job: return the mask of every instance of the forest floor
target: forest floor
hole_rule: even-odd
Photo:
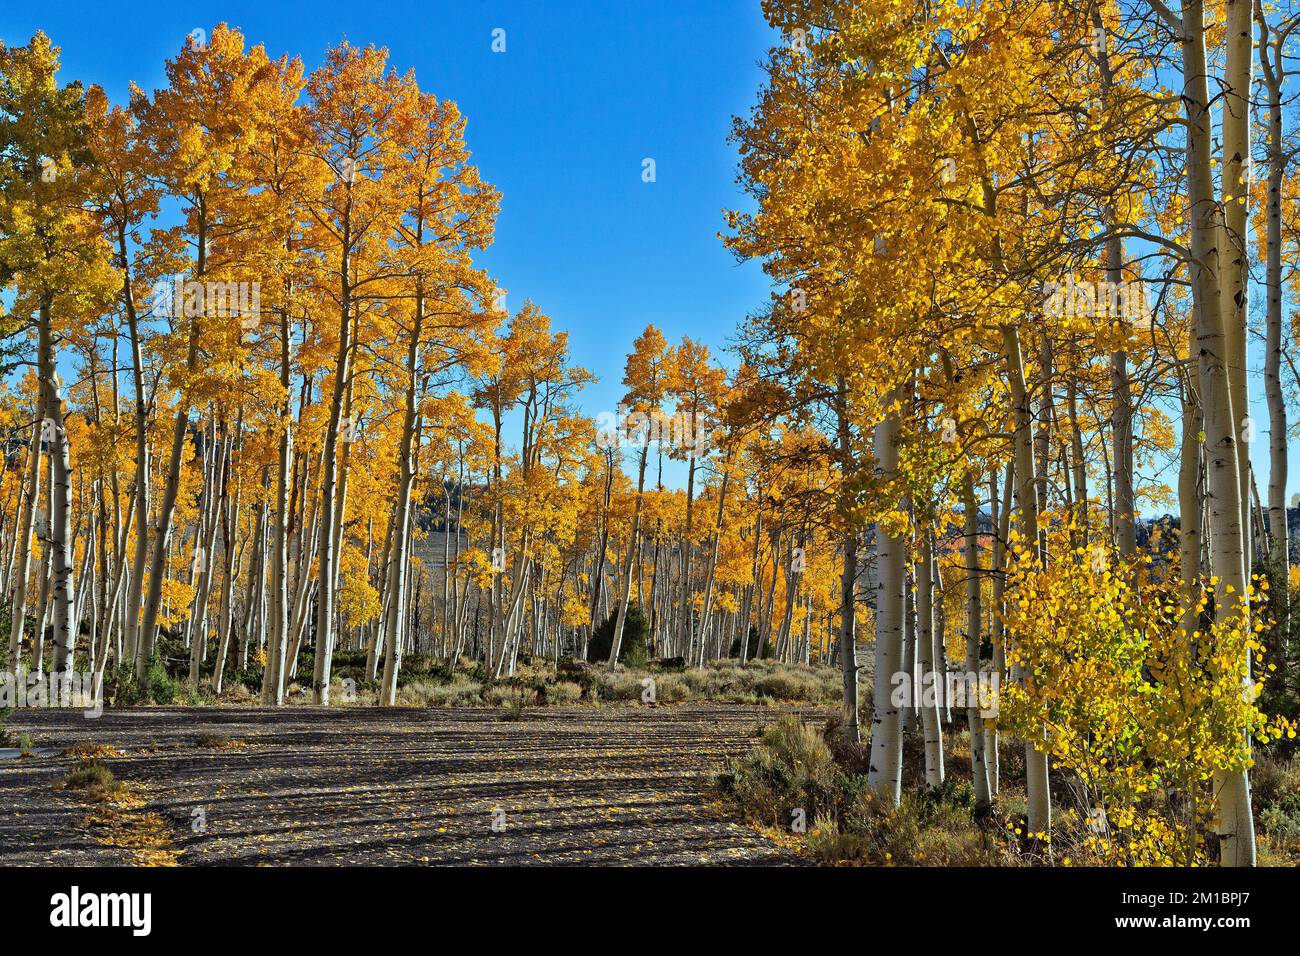
[[[21,711],[10,716],[9,732],[29,739],[34,756],[0,760],[0,865],[113,865],[159,861],[191,865],[525,864],[754,865],[798,864],[801,859],[738,822],[728,821],[712,786],[728,758],[746,753],[759,729],[789,710],[737,705],[685,704],[667,707],[616,706],[528,708],[516,715],[497,709],[142,707],[107,711],[94,720],[75,710]],[[97,755],[130,794],[125,815],[106,814],[62,782],[81,756]]]

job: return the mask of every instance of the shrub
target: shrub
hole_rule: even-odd
[[[1255,766],[1252,777],[1256,813],[1261,840],[1261,855],[1280,865],[1294,865],[1300,858],[1300,758],[1278,759],[1264,752]]]
[[[255,693],[260,693],[262,686],[264,670],[261,666],[255,663],[251,663],[237,671],[230,676],[230,682],[241,685]]]
[[[580,700],[583,694],[583,689],[580,684],[570,681],[560,681],[546,687],[545,692],[546,703],[554,705],[564,705],[576,703]]]
[[[750,754],[732,763],[731,772],[719,779],[723,789],[737,804],[745,818],[788,831],[796,809],[810,822],[805,847],[813,857],[829,862],[858,861],[880,864],[940,865],[988,865],[997,851],[972,819],[973,796],[967,784],[951,781],[931,790],[905,793],[898,807],[887,806],[867,785],[867,774],[858,771],[859,757],[830,747],[823,732],[792,717],[783,717],[764,732],[758,745]]]
[[[500,685],[487,688],[485,696],[489,704],[505,708],[500,717],[505,720],[517,720],[521,718],[526,707],[531,702],[536,700],[535,692],[517,686],[505,685]]]
[[[771,651],[770,644],[763,646],[760,653],[759,637],[756,628],[751,625],[746,634],[748,648],[747,646],[746,660],[755,660],[769,656]],[[741,637],[736,637],[732,642],[729,656],[738,660],[741,655]]]
[[[607,670],[601,670],[594,675],[591,690],[593,699],[620,701],[640,701],[642,694],[641,676],[625,671],[612,672]]]
[[[732,762],[731,773],[722,780],[724,787],[736,800],[749,818],[761,823],[783,828],[789,825],[793,810],[802,810],[807,818],[832,807],[835,801],[835,767],[830,748],[814,729],[793,717],[785,716],[764,732],[759,745],[748,756]]]
[[[647,659],[648,625],[645,616],[637,604],[629,604],[626,616],[618,662],[630,667],[644,667]],[[608,662],[612,647],[614,631],[618,617],[614,613],[596,629],[588,644],[588,661],[599,662]]]
[[[98,758],[80,759],[69,772],[64,782],[65,788],[85,791],[93,798],[99,798],[110,795],[121,788],[111,770]]]
[[[1008,574],[1006,624],[1019,638],[1006,648],[1007,664],[1024,677],[999,690],[998,723],[1009,735],[1038,742],[1058,773],[1077,777],[1108,821],[1094,839],[1081,843],[1088,863],[1120,865],[1190,865],[1212,861],[1216,793],[1211,783],[1213,771],[1233,775],[1247,771],[1252,759],[1247,739],[1264,744],[1297,734],[1286,720],[1260,711],[1257,695],[1243,695],[1243,682],[1253,682],[1250,660],[1259,668],[1261,620],[1241,608],[1188,634],[1183,617],[1208,613],[1211,588],[1188,608],[1181,582],[1173,575],[1154,581],[1130,567],[1114,572],[1071,543],[1068,528],[1053,527],[1051,549],[1063,557],[1046,569],[1021,548]]]
[[[193,703],[200,699],[189,692],[178,680],[171,676],[161,658],[156,654],[150,659],[146,680],[142,683],[137,679],[134,666],[130,663],[119,664],[113,676],[112,682],[114,687],[113,700],[115,706],[131,706],[149,703],[163,705]]]
[[[483,702],[483,684],[458,676],[449,684],[432,687],[430,694],[429,705],[442,707],[461,706],[481,706]]]
[[[309,688],[313,686],[314,676],[314,652],[307,650],[300,650],[298,658],[297,667],[290,681],[304,685]]]
[[[687,684],[679,675],[671,674],[659,674],[654,677],[656,701],[660,703],[673,703],[685,700],[689,697],[689,689]]]
[[[403,657],[398,673],[397,684],[399,688],[409,683],[420,683],[435,684],[446,683],[451,677],[450,668],[444,663],[429,655],[417,654],[408,654]],[[379,669],[382,673],[382,662]]]
[[[261,698],[242,682],[236,681],[226,685],[221,696],[222,701],[234,704],[244,704],[255,703]]]
[[[494,706],[511,706],[520,701],[527,702],[527,698],[532,697],[533,692],[511,684],[499,684],[487,688],[484,696],[488,704]]]
[[[791,669],[785,669],[764,674],[754,681],[753,689],[756,694],[766,696],[785,701],[816,701],[821,699],[822,695],[820,684],[813,675]]]

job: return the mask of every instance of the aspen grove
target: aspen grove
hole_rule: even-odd
[[[838,671],[837,745],[862,752],[872,801],[891,809],[907,799],[905,764],[914,753],[927,790],[968,783],[977,820],[1000,801],[1012,773],[1023,796],[1025,853],[1054,863],[1054,834],[1081,825],[1089,863],[1256,864],[1251,771],[1261,750],[1293,739],[1300,671],[1296,512],[1287,502],[1289,411],[1300,382],[1288,309],[1300,257],[1291,72],[1300,13],[1250,1],[763,0],[775,43],[752,111],[733,122],[740,192],[719,241],[771,277],[770,302],[740,305],[725,353],[651,325],[599,371],[575,365],[561,321],[481,267],[502,199],[472,163],[464,115],[391,64],[386,50],[340,43],[311,71],[222,25],[180,46],[156,91],[133,87],[126,104],[60,76],[60,51],[44,33],[0,50],[0,321],[7,374],[0,387],[0,608],[8,673],[91,674],[90,694],[111,706],[153,700],[160,680],[179,679],[187,702],[215,701],[253,675],[259,705],[348,703],[359,685],[391,707],[413,663],[509,682],[534,661],[618,669],[652,660],[690,671],[756,659]],[[619,407],[592,415],[583,391],[599,377],[622,381]],[[1250,417],[1262,381],[1268,424]]]

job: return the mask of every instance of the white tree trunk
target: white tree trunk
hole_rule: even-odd
[[[900,710],[894,701],[895,678],[902,671],[903,639],[903,576],[906,546],[903,537],[886,534],[881,526],[876,526],[877,564],[876,637],[871,750],[867,785],[890,806],[898,806],[901,793],[902,745],[902,727]],[[897,413],[891,410],[874,429],[874,448],[880,480],[887,482],[897,476],[899,428]]]

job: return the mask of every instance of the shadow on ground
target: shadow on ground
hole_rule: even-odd
[[[799,860],[747,828],[720,818],[711,804],[710,784],[727,757],[744,752],[759,725],[776,718],[771,709],[705,704],[670,708],[538,708],[510,721],[494,710],[349,708],[136,708],[87,719],[78,711],[30,711],[13,714],[9,724],[39,746],[62,749],[77,744],[112,745],[124,754],[108,761],[117,776],[140,789],[152,810],[173,821],[182,865],[196,865],[789,864]],[[117,865],[126,862],[124,850],[95,844],[77,826],[85,807],[57,787],[73,761],[60,755],[0,761],[0,865]]]

